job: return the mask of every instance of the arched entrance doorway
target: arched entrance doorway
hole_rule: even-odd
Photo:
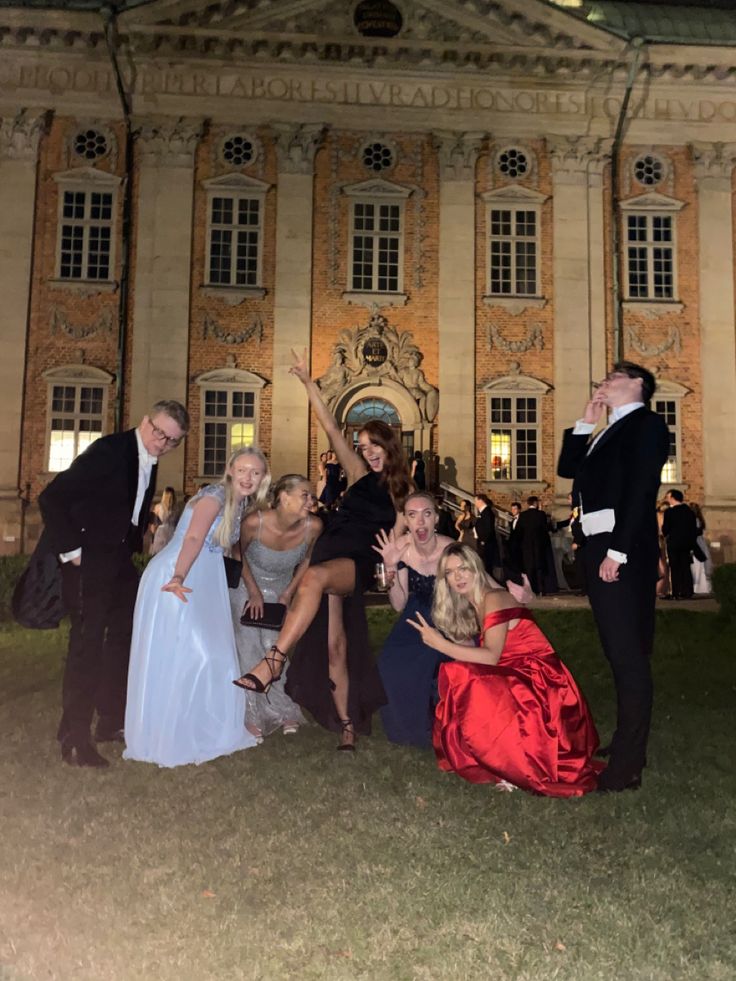
[[[345,421],[346,433],[348,439],[352,441],[353,446],[357,446],[358,434],[369,420],[377,419],[384,422],[391,427],[401,441],[405,451],[410,458],[414,451],[414,430],[402,430],[402,421],[396,408],[393,404],[382,398],[370,396],[355,402],[348,410]]]

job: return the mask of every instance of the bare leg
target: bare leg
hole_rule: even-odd
[[[329,677],[334,687],[332,695],[338,717],[343,723],[341,746],[353,746],[355,742],[355,727],[345,725],[349,720],[348,698],[349,690],[349,676],[347,666],[347,640],[344,626],[342,597],[335,595],[329,595],[328,636]]]
[[[269,656],[276,661],[285,662],[285,654],[304,634],[312,622],[318,610],[322,597],[325,593],[340,596],[351,593],[355,586],[355,565],[351,559],[339,558],[309,568],[302,579],[275,644],[276,651],[272,650]],[[273,675],[270,664],[263,659],[248,673],[260,680],[265,687],[272,679]],[[247,676],[244,676],[242,686],[251,689],[255,687]]]

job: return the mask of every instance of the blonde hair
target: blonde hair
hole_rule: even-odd
[[[233,490],[233,482],[229,472],[236,462],[241,456],[252,455],[260,461],[264,468],[264,475],[253,498],[248,500],[247,510],[260,510],[266,508],[271,479],[268,462],[262,451],[254,446],[244,446],[235,451],[229,459],[225,473],[219,483],[225,487],[225,499],[222,518],[213,536],[215,542],[224,548],[229,548],[238,514],[238,507]]]
[[[454,542],[445,548],[439,560],[436,576],[432,610],[432,619],[436,627],[453,641],[462,642],[477,637],[480,628],[476,608],[482,608],[485,595],[489,590],[500,588],[487,573],[477,552],[469,546]],[[447,560],[452,556],[460,558],[462,562],[470,568],[474,576],[473,588],[469,596],[460,595],[452,590],[447,582]]]
[[[300,474],[290,473],[280,477],[272,487],[270,494],[271,507],[275,509],[279,504],[279,500],[282,493],[290,494],[296,488],[302,484],[306,484],[311,490],[311,483],[307,477]]]

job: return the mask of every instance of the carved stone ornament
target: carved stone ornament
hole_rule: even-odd
[[[317,381],[328,406],[332,405],[348,385],[359,379],[379,385],[383,379],[400,383],[417,403],[422,419],[431,423],[437,415],[439,404],[439,393],[437,388],[428,382],[420,366],[423,356],[409,331],[397,331],[375,307],[366,326],[345,329],[341,332],[333,349],[331,366]]]
[[[658,343],[648,344],[642,339],[636,327],[629,325],[626,329],[626,335],[627,345],[639,353],[647,357],[656,357],[671,349],[676,355],[681,353],[681,334],[679,329],[675,324],[669,327],[663,340]]]
[[[297,125],[274,123],[273,127],[278,161],[278,170],[282,173],[288,173],[312,175],[314,166],[314,157],[324,138],[325,127],[321,124],[311,124]]]
[[[109,335],[113,332],[114,322],[113,312],[109,310],[104,311],[95,322],[87,324],[77,324],[72,322],[59,309],[53,309],[50,327],[51,334],[54,335],[60,332],[75,340],[85,340],[97,334]]]
[[[448,181],[474,181],[476,162],[486,136],[485,132],[473,132],[457,133],[438,130],[435,134],[435,143],[439,158],[441,178]]]
[[[169,166],[189,167],[193,166],[195,152],[203,131],[203,124],[202,120],[180,117],[176,119],[153,119],[142,121],[135,130],[135,136],[139,147],[144,157],[158,161]]]
[[[0,122],[0,159],[33,161],[36,159],[39,141],[44,125],[44,113],[22,109],[14,116],[3,116]]]
[[[255,338],[261,344],[264,330],[260,316],[255,315],[249,324],[240,331],[234,332],[225,328],[209,314],[205,314],[203,321],[203,340],[212,337],[226,345],[237,345],[245,343]]]
[[[517,340],[510,340],[504,337],[496,324],[492,323],[488,327],[488,346],[490,351],[494,347],[506,353],[513,354],[524,353],[533,348],[539,351],[544,350],[544,339],[542,326],[538,324],[530,325],[524,338]]]

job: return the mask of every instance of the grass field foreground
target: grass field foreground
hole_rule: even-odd
[[[275,733],[262,747],[200,766],[166,770],[121,760],[118,747],[105,773],[62,766],[54,740],[64,633],[0,632],[1,725],[0,977],[119,981],[186,979],[529,979],[627,979],[732,981],[736,974],[733,914],[736,889],[733,722],[736,705],[733,634],[715,615],[673,611],[658,615],[655,721],[648,769],[641,792],[563,801],[476,787],[438,771],[431,754],[389,745],[381,733],[360,741],[356,756],[335,753],[336,737],[312,726],[291,738]],[[586,692],[603,738],[610,736],[613,692],[588,611],[540,614],[538,619]],[[377,645],[391,624],[390,613],[370,612]]]

